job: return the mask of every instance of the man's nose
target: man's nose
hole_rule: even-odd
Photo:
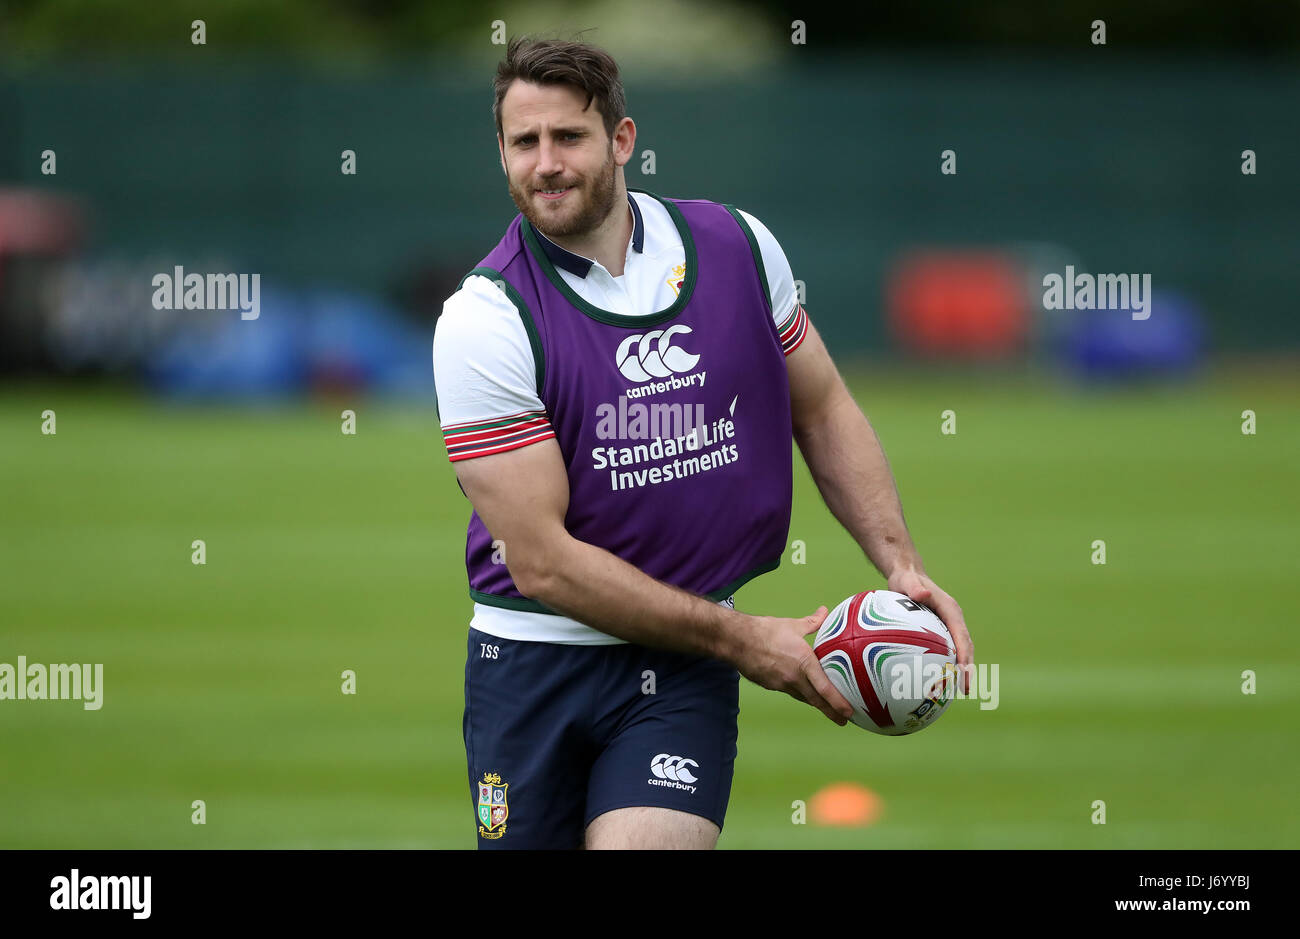
[[[542,140],[539,144],[539,154],[537,170],[540,175],[546,177],[557,175],[561,172],[563,167],[559,148],[552,141]]]

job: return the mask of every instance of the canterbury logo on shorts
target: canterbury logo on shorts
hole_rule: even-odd
[[[690,772],[690,767],[699,768],[698,763],[693,760],[665,753],[655,755],[651,763],[650,769],[653,775],[660,779],[680,782],[689,784],[697,782],[698,778]]]

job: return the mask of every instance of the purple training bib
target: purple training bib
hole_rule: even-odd
[[[565,527],[576,538],[609,551],[652,577],[714,600],[724,599],[750,579],[777,567],[788,537],[792,492],[792,433],[787,372],[757,242],[736,209],[704,200],[668,200],[647,192],[666,207],[682,235],[686,268],[674,305],[650,316],[623,316],[598,309],[576,294],[556,271],[527,220],[517,215],[498,246],[471,272],[501,283],[517,307],[532,343],[541,398],[567,467],[570,495]],[[475,511],[468,526],[466,560],[471,596],[480,603],[521,610],[555,612],[519,593],[505,564],[494,562],[491,535]]]

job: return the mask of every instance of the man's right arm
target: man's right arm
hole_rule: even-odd
[[[717,658],[731,663],[748,679],[768,689],[782,691],[817,708],[837,723],[845,724],[853,709],[830,682],[804,637],[818,629],[827,612],[825,607],[802,619],[751,616],[726,607],[657,580],[608,551],[574,538],[563,525],[569,498],[568,480],[561,452],[553,438],[514,450],[456,462],[457,479],[493,538],[503,541],[506,566],[520,592],[552,609],[610,635],[639,644]]]

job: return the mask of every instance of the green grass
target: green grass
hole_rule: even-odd
[[[264,410],[169,408],[122,392],[54,386],[0,389],[0,662],[104,662],[104,708],[87,712],[76,702],[0,701],[0,848],[473,847],[475,840],[460,731],[465,635],[470,609],[462,563],[467,504],[455,484],[433,413],[358,401]],[[1300,847],[1300,819],[1293,810],[1300,686],[1296,609],[1300,402],[1296,381],[1238,372],[1200,385],[1087,394],[1028,379],[870,373],[852,385],[886,445],[912,530],[934,578],[961,601],[982,662],[999,664],[999,708],[958,700],[932,730],[895,740],[837,726],[787,697],[744,685],[737,771],[722,847],[1058,848]],[[748,611],[797,616],[882,582],[821,502],[798,459],[791,538],[806,542],[806,564],[790,564],[744,588],[737,605]],[[792,803],[842,779],[860,782],[881,795],[885,812],[872,828],[835,830],[791,823]],[[338,412],[358,410],[358,435],[340,434]],[[940,411],[956,409],[958,434],[940,435]],[[57,411],[57,436],[39,433],[43,409]],[[340,694],[341,671],[356,669],[358,694]],[[1243,409],[1258,412],[1258,434],[1240,434]],[[190,564],[192,540],[206,540],[207,565]],[[1256,670],[1258,694],[1241,694],[1242,670]],[[206,801],[207,825],[190,824],[193,800]],[[1106,540],[1107,564],[1091,564],[1092,540]],[[1092,802],[1106,801],[1107,825],[1091,825]]]

